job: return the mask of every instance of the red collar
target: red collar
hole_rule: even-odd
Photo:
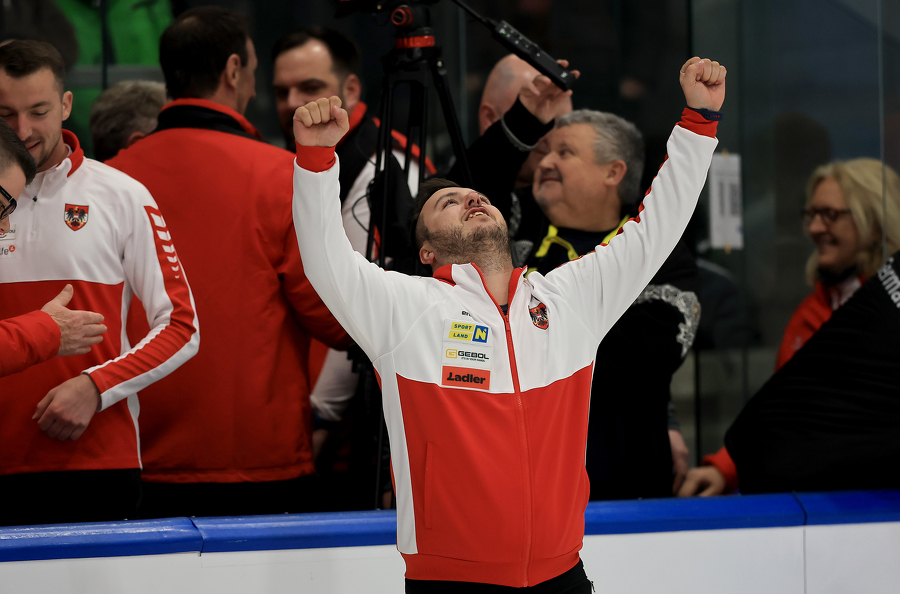
[[[171,107],[182,105],[198,106],[216,111],[227,115],[237,121],[245,132],[258,139],[263,140],[262,136],[258,131],[245,117],[234,110],[224,105],[206,99],[190,98],[183,98],[172,101],[162,108],[164,110]]]
[[[76,136],[73,132],[63,129],[62,132],[62,138],[64,143],[72,150],[72,154],[68,156],[72,164],[72,167],[66,176],[70,176],[80,167],[84,160],[84,153]]]
[[[435,270],[432,275],[434,279],[440,280],[448,284],[455,286],[455,282],[452,277],[452,265],[444,265]]]
[[[351,133],[360,125],[364,118],[368,106],[363,102],[359,102],[353,111],[349,118],[349,127],[348,131],[337,144],[339,147],[349,135]]]

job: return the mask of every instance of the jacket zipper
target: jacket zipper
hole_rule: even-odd
[[[518,412],[517,416],[520,428],[520,448],[524,455],[525,492],[526,496],[525,515],[525,562],[523,572],[523,587],[529,586],[528,575],[528,568],[531,558],[532,536],[533,529],[531,479],[523,402],[518,377],[516,361],[508,315],[503,314],[507,342],[514,388],[516,396]]]
[[[525,509],[525,560],[523,570],[523,587],[527,587],[529,583],[528,578],[528,569],[531,559],[533,525],[532,511],[533,511],[530,467],[528,455],[528,441],[527,443],[524,409],[518,376],[516,360],[508,314],[504,313],[499,305],[487,287],[484,277],[480,270],[475,266],[481,278],[484,289],[493,302],[504,322],[505,332],[512,377],[517,403],[517,416],[520,429],[520,451],[524,453],[523,468],[524,466],[526,500]],[[509,295],[507,302],[507,311],[509,311],[514,294]]]

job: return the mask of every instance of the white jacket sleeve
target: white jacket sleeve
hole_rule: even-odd
[[[294,162],[294,179],[293,218],[306,277],[334,316],[372,361],[393,349],[419,315],[429,307],[429,290],[425,279],[383,270],[354,251],[343,229],[339,202],[338,161],[328,170],[316,173],[301,168]]]
[[[199,347],[199,326],[192,294],[164,219],[150,193],[140,185],[140,192],[128,190],[123,199],[130,199],[127,209],[130,220],[122,221],[122,264],[128,286],[141,301],[147,314],[150,332],[138,343],[118,357],[99,366],[86,370],[99,389],[103,409],[163,378],[196,354]]]
[[[686,228],[705,182],[713,151],[718,144],[715,138],[695,133],[676,125],[667,143],[668,156],[643,202],[639,215],[625,224],[619,234],[584,257],[566,264],[548,273],[544,279],[564,296],[599,341],[640,294],[669,256]]]

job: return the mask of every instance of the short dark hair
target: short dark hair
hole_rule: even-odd
[[[249,38],[247,18],[228,10],[212,6],[205,6],[191,9],[181,14],[163,33],[160,39],[159,56],[169,96],[173,99],[188,98],[206,98],[214,93],[230,56],[236,54],[245,67],[249,59],[246,43]]]
[[[89,120],[95,158],[103,163],[115,156],[121,149],[126,148],[128,138],[136,131],[147,135],[156,128],[159,113],[166,101],[166,92],[163,83],[152,81],[135,80],[120,82],[102,92],[91,107]]]
[[[0,46],[0,67],[10,76],[14,78],[21,78],[35,73],[46,68],[50,70],[55,78],[61,94],[63,92],[65,77],[65,64],[59,51],[50,43],[32,40],[15,40]]]
[[[22,170],[26,179],[26,184],[30,184],[33,180],[36,174],[36,165],[34,159],[18,136],[4,120],[0,119],[0,174],[5,173],[11,166],[18,165]]]
[[[272,57],[273,64],[282,53],[304,45],[313,39],[320,41],[326,46],[332,59],[332,68],[342,79],[351,74],[360,75],[360,51],[354,42],[343,34],[335,30],[320,26],[311,26],[289,33],[278,40],[273,48]]]
[[[437,192],[443,189],[461,186],[455,182],[441,178],[431,178],[422,183],[419,187],[415,206],[410,223],[410,234],[411,242],[418,251],[428,238],[428,232],[424,225],[418,225],[421,212],[424,206],[431,197]]]

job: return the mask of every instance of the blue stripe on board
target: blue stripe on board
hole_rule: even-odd
[[[50,559],[128,556],[173,553],[271,550],[379,545],[394,545],[396,541],[396,515],[392,510],[336,513],[159,520],[5,528],[0,528],[0,562]],[[900,521],[900,491],[859,491],[849,492],[736,496],[731,497],[590,502],[585,513],[586,535],[798,526],[805,525]]]
[[[129,556],[189,552],[200,552],[202,544],[201,535],[187,517],[161,520],[146,520],[115,522],[0,528],[0,562],[54,559]]]
[[[761,495],[706,498],[680,498],[599,502],[590,502],[585,513],[586,534],[616,534],[698,530],[802,526],[804,521],[803,510],[792,495],[788,494]]]
[[[900,490],[885,490],[883,491],[855,491],[820,493],[797,493],[797,498],[807,513],[807,525],[863,523],[900,521]]]
[[[194,523],[203,538],[203,553],[211,552],[343,547],[352,546],[391,545],[396,544],[396,516],[395,511],[379,511],[345,512],[309,514],[235,517],[231,518],[194,518]]]

